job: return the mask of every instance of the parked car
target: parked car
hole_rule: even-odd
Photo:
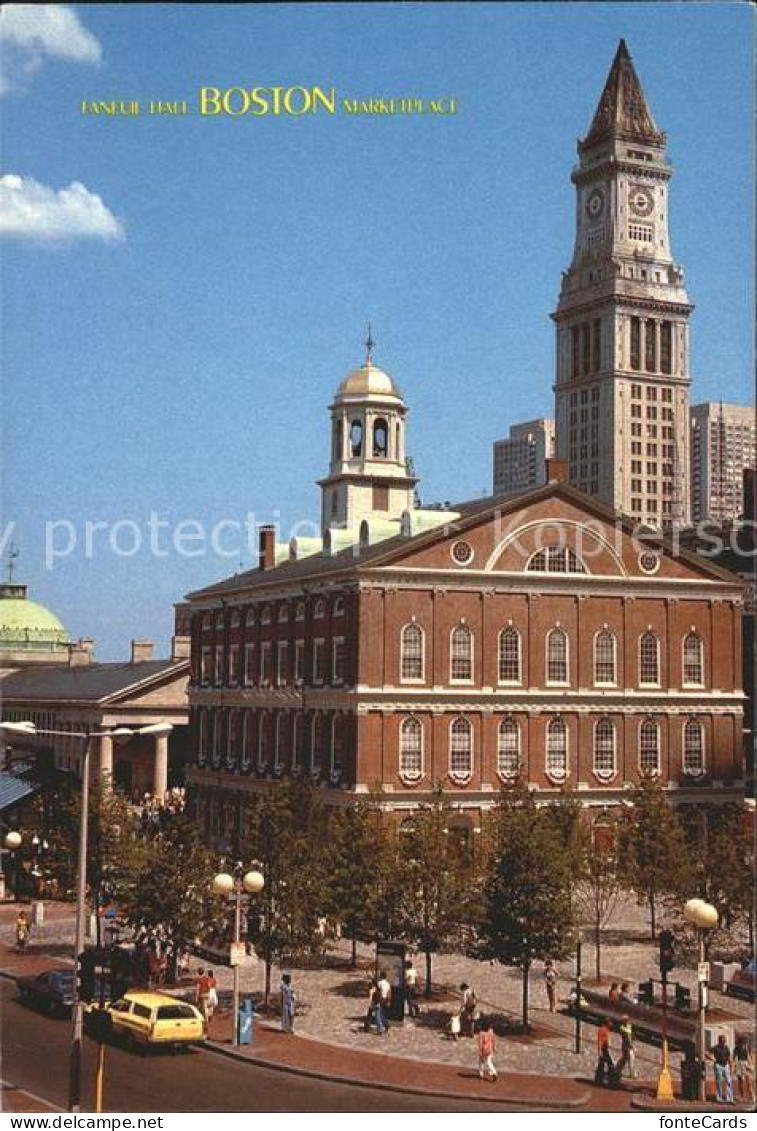
[[[48,970],[40,974],[19,976],[16,981],[20,996],[25,1002],[52,1013],[69,1013],[72,1007],[74,996],[74,970],[70,967]]]
[[[106,1026],[114,1038],[121,1038],[129,1046],[162,1046],[185,1047],[192,1043],[205,1040],[207,1035],[206,1023],[201,1013],[195,1006],[165,994],[134,989],[106,1007]]]

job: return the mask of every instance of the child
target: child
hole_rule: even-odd
[[[498,1075],[493,1059],[496,1048],[495,1034],[491,1021],[485,1021],[478,1036],[479,1070],[479,1075],[481,1079],[487,1078],[493,1082],[497,1080]]]

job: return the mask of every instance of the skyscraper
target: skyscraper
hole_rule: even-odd
[[[688,399],[689,379],[688,319],[691,311],[681,267],[672,259],[668,230],[668,184],[673,172],[666,158],[666,138],[654,122],[625,43],[621,40],[589,131],[578,144],[578,164],[571,176],[577,195],[575,248],[569,269],[564,274],[556,313],[556,426],[558,458],[568,459],[570,482],[639,521],[655,526],[689,521]]]
[[[757,434],[754,407],[740,405],[706,402],[692,407],[691,414],[692,518],[694,522],[709,520],[720,522],[733,521],[741,515],[744,509],[743,476],[744,469],[755,466]]]
[[[508,437],[495,442],[493,449],[493,494],[504,495],[526,490],[546,483],[546,460],[554,455],[555,433],[555,420],[542,418],[510,426]]]

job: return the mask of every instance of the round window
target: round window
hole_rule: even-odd
[[[453,544],[451,551],[452,557],[455,562],[460,565],[467,565],[473,560],[474,554],[473,549],[469,543],[465,541],[458,541]]]
[[[658,554],[651,550],[644,550],[639,555],[638,561],[641,569],[648,574],[654,574],[659,568],[660,562],[660,558]]]

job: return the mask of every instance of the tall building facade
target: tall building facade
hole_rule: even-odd
[[[691,512],[693,521],[734,522],[744,513],[744,470],[755,467],[757,442],[757,426],[754,407],[712,402],[707,402],[691,407]]]
[[[690,492],[688,438],[689,384],[689,304],[682,269],[673,261],[668,230],[670,166],[666,157],[666,136],[656,127],[625,43],[621,40],[589,131],[578,143],[578,165],[570,176],[576,188],[576,234],[573,260],[564,275],[556,313],[556,428],[558,457],[569,461],[570,483],[638,521],[656,527],[688,522]]]
[[[542,418],[510,426],[508,437],[495,442],[493,449],[493,494],[497,496],[515,493],[546,484],[546,461],[555,455],[555,420]]]

